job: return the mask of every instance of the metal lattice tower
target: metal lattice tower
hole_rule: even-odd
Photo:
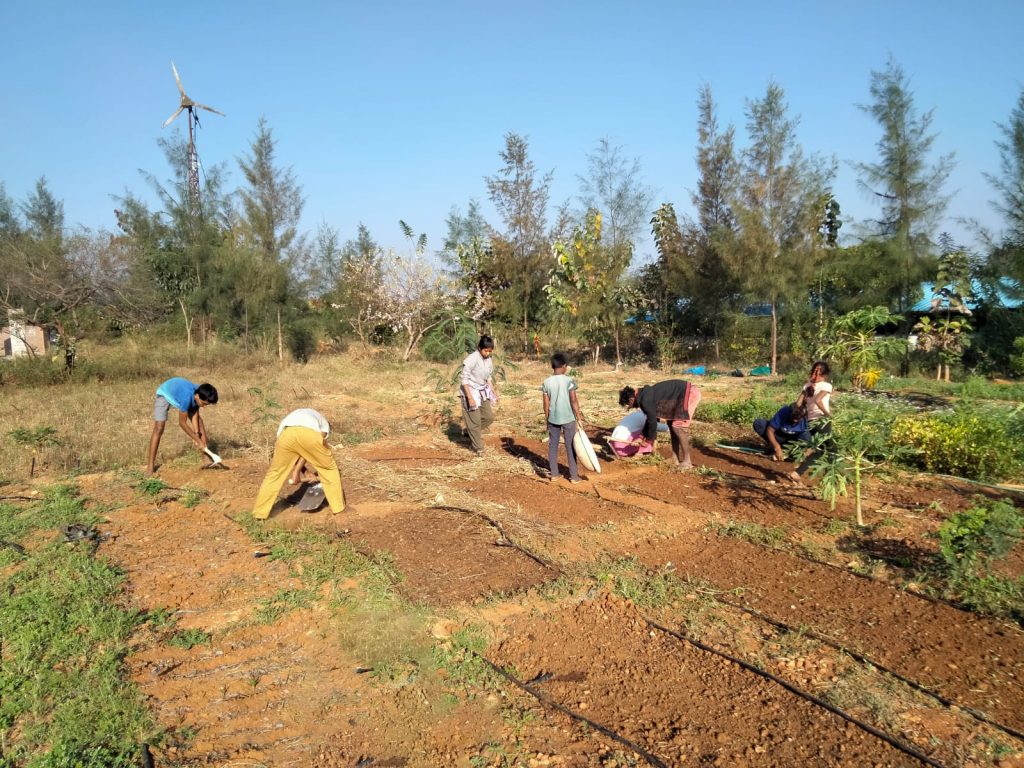
[[[171,66],[180,95],[180,103],[178,109],[164,122],[163,127],[170,125],[183,111],[187,112],[189,138],[188,153],[188,200],[190,212],[193,216],[198,214],[200,210],[200,191],[198,155],[195,142],[196,130],[200,125],[196,110],[203,109],[222,116],[226,116],[222,112],[206,105],[193,101],[185,92],[173,60]]]

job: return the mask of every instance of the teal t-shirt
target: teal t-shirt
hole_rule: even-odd
[[[541,389],[550,399],[548,423],[556,425],[564,425],[575,421],[575,415],[572,409],[570,398],[570,392],[577,389],[576,382],[569,376],[561,374],[548,377],[543,383]]]

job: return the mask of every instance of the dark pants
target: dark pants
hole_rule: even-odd
[[[810,442],[811,436],[811,432],[791,433],[784,432],[780,430],[775,430],[775,437],[780,446],[784,447],[791,443],[800,441],[805,442]],[[757,434],[764,440],[768,447],[770,452],[774,450],[769,441],[767,435],[767,429],[770,421],[759,417],[753,421],[753,430]]]
[[[560,437],[564,437],[570,476],[573,480],[578,479],[578,470],[573,447],[573,442],[578,424],[574,421],[563,425],[548,424],[549,446],[549,462],[550,478],[559,478],[558,455],[558,449]]]
[[[494,418],[491,401],[485,399],[475,410],[468,410],[464,398],[460,398],[465,426],[471,441],[473,450],[481,454],[484,449],[483,433],[493,424]]]

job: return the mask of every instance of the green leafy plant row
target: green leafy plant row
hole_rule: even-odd
[[[1015,420],[1004,410],[983,410],[960,406],[953,411],[926,415],[900,417],[893,425],[891,435],[894,445],[908,448],[913,451],[907,462],[930,472],[955,475],[971,479],[996,480],[1011,478],[1020,471],[1024,458],[1024,448],[1015,432]]]

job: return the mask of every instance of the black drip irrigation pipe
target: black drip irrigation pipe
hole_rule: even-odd
[[[929,757],[910,745],[854,717],[848,713],[784,680],[745,661],[662,625],[645,617],[645,621],[648,625],[681,641],[691,644],[699,649],[734,663],[746,670],[771,681],[781,686],[795,695],[832,713],[908,755],[933,768],[946,768],[942,764]]]
[[[647,752],[643,748],[608,728],[554,701],[544,694],[532,688],[501,667],[475,651],[470,652],[502,677],[532,696],[545,706],[568,716],[576,721],[584,723],[590,727],[626,747],[643,758],[648,764],[657,768],[668,768],[667,764],[657,757]]]
[[[785,554],[813,565],[818,565],[873,583],[934,604],[949,607],[974,617],[982,616],[964,604],[955,601],[937,597],[916,590],[896,588],[890,583],[875,578],[867,574],[860,573],[849,568],[807,556],[793,550],[751,542],[757,546],[768,550]]]
[[[827,636],[809,628],[795,628],[782,621],[769,616],[757,610],[718,596],[712,596],[716,601],[746,613],[785,631],[803,634],[851,657],[857,661],[874,667],[891,676],[915,690],[932,698],[947,707],[956,706],[974,718],[1018,739],[1024,740],[1024,733],[1001,723],[984,712],[946,697],[918,682],[870,658],[835,641]]]
[[[505,531],[502,525],[484,513],[459,507],[444,505],[436,505],[429,508],[434,509],[461,513],[470,515],[481,519],[496,529],[500,535],[499,545],[512,548],[544,567],[557,573],[561,573],[559,568],[515,542]]]
[[[1024,495],[1024,488],[991,483],[958,476],[940,473],[916,472],[911,472],[915,477],[934,478],[943,480],[960,482],[1000,491],[1006,493]],[[752,447],[728,444],[724,443],[715,443],[716,447],[754,455],[764,455],[764,450]]]

